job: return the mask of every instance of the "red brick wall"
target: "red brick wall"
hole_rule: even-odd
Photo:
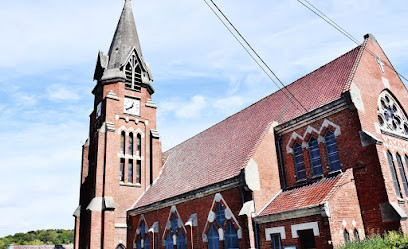
[[[195,213],[197,214],[198,226],[193,228],[194,248],[206,248],[206,243],[203,243],[202,236],[212,204],[214,200],[215,194],[212,194],[208,196],[175,205],[183,223],[185,224],[191,215]],[[239,239],[239,248],[249,248],[249,243],[247,227],[247,220],[246,216],[238,216],[239,212],[243,205],[240,190],[239,187],[221,192],[222,196],[234,215],[242,229],[242,239]],[[156,248],[164,248],[162,245],[162,238],[165,231],[165,227],[172,207],[168,207],[144,213],[145,220],[150,228],[154,222],[159,222],[159,233],[155,234],[155,238]],[[140,215],[131,216],[131,224],[127,224],[132,227],[129,232],[127,248],[133,248],[133,242],[135,239],[135,234],[139,223]],[[187,237],[187,248],[191,248],[191,227],[187,226],[186,228],[187,232],[186,239]],[[149,234],[151,242],[153,239],[152,234]]]
[[[81,190],[81,204],[83,208],[81,214],[84,220],[90,219],[90,222],[81,222],[82,228],[82,240],[80,248],[84,248],[89,242],[86,235],[90,235],[91,244],[95,245],[97,238],[94,236],[99,236],[99,243],[105,247],[114,248],[120,243],[126,243],[126,228],[116,228],[114,224],[126,224],[126,212],[150,184],[150,129],[156,129],[156,109],[144,106],[151,96],[146,89],[142,87],[141,92],[126,90],[123,82],[105,85],[100,89],[95,90],[94,112],[90,115],[90,136],[89,159],[84,161],[83,177],[89,167],[89,173]],[[129,187],[128,179],[128,166],[129,158],[125,158],[125,184],[120,183],[119,178],[120,166],[120,158],[118,154],[120,150],[121,130],[129,131],[130,127],[135,131],[140,129],[143,134],[141,145],[142,153],[141,168],[141,185],[136,184],[136,160],[133,160],[133,181]],[[102,212],[94,211],[89,215],[85,209],[93,197],[105,197],[103,196],[113,197],[115,204],[115,210]],[[140,117],[134,117],[123,113],[124,95],[140,97]],[[154,156],[153,175],[157,176],[162,165],[161,158],[161,142],[154,138],[153,152]],[[107,131],[101,133],[101,126],[103,122],[109,122],[114,124],[115,132]],[[102,100],[102,115],[97,121],[95,114],[97,106]],[[107,98],[103,99],[111,90],[119,97],[119,101]],[[128,154],[128,136],[129,132],[127,132],[125,147],[126,154]],[[133,132],[135,142],[138,132]],[[95,135],[99,139],[93,139]],[[136,151],[136,143],[133,150]],[[136,123],[134,118],[138,119]]]
[[[364,224],[362,219],[355,181],[353,173],[353,169],[350,169],[345,172],[340,181],[335,188],[335,192],[330,196],[329,200],[330,216],[329,220],[331,232],[331,238],[332,242],[335,247],[339,246],[345,243],[344,236],[344,230],[347,229],[351,240],[354,240],[354,229],[358,230],[360,240],[365,238]]]
[[[266,240],[265,229],[275,227],[285,226],[286,239],[282,240],[282,246],[286,246],[295,245],[299,248],[299,238],[293,238],[291,231],[291,226],[297,224],[313,222],[318,222],[319,231],[320,235],[319,236],[315,236],[316,248],[322,249],[326,249],[333,248],[329,241],[331,240],[330,235],[330,228],[328,219],[323,217],[319,215],[314,216],[306,217],[275,222],[265,223],[259,225],[259,229],[260,249],[270,249],[272,245],[271,246],[271,242]]]

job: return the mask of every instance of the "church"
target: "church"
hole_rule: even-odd
[[[82,149],[81,181],[79,206],[75,212],[75,249],[127,248],[134,249],[173,249],[200,248],[217,249],[240,248],[306,249],[313,248],[336,248],[349,242],[363,239],[372,234],[395,230],[408,234],[407,218],[408,206],[408,118],[405,110],[408,106],[408,91],[373,34],[365,35],[363,43],[332,61],[165,152],[161,149],[161,138],[156,126],[156,105],[152,99],[154,93],[152,72],[143,55],[135,23],[130,0],[126,1],[108,53],[99,52],[94,75],[94,108],[90,116],[89,137]]]

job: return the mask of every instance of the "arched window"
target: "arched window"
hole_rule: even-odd
[[[293,147],[293,153],[295,168],[297,180],[302,180],[306,178],[306,173],[304,164],[303,151],[302,146],[297,142],[296,141]]]
[[[141,135],[139,134],[137,135],[136,146],[136,150],[137,150],[136,154],[137,156],[141,156]]]
[[[171,220],[171,229],[174,235],[175,234],[176,234],[178,227],[178,222],[177,218],[175,214],[173,214]]]
[[[322,175],[323,173],[319,148],[318,142],[316,138],[312,137],[311,137],[309,141],[309,152],[311,165],[313,177],[314,176]]]
[[[338,152],[335,135],[331,130],[327,130],[327,131],[324,137],[325,141],[327,155],[330,169],[330,171],[336,171],[341,169],[341,165],[339,159]]]
[[[136,163],[136,183],[140,184],[141,182],[141,160],[137,160]]]
[[[145,220],[143,218],[140,225],[136,236],[135,249],[139,249],[143,248],[146,249],[150,249],[150,243],[148,234],[146,230]]]
[[[177,237],[177,249],[186,249],[186,238],[183,232],[180,230]]]
[[[238,242],[238,238],[237,231],[235,227],[230,220],[227,223],[226,227],[225,236],[224,241],[225,239],[225,249],[232,249],[239,248]]]
[[[402,196],[399,181],[397,177],[396,169],[394,163],[392,154],[388,151],[387,152],[387,157],[389,164],[392,177],[394,185],[394,189],[398,197],[402,198]]]
[[[120,175],[119,173],[120,177],[120,181],[123,182],[124,182],[124,176],[125,164],[125,160],[126,159],[122,158],[120,160]]]
[[[128,153],[129,155],[133,155],[133,133],[131,133],[129,134],[129,138]]]
[[[359,233],[357,229],[354,229],[353,235],[354,233],[354,239],[355,241],[359,241],[360,240]]]
[[[208,249],[219,249],[220,247],[219,240],[219,236],[218,232],[213,223],[211,223],[210,226],[207,238],[208,244]]]
[[[129,159],[128,166],[128,182],[131,183],[133,182],[133,160],[131,159]]]
[[[130,88],[131,89],[140,91],[140,86],[142,82],[141,71],[141,67],[135,52],[133,52],[128,62],[125,66],[125,70],[126,79],[125,84],[126,88]]]
[[[216,222],[218,226],[218,227],[222,228],[225,220],[225,211],[221,203],[219,201],[216,206],[215,212],[215,216]]]
[[[166,247],[166,249],[173,249],[173,240],[172,236],[170,232],[169,231],[166,237],[165,243]]]
[[[144,249],[150,249],[150,240],[148,235],[146,235],[144,242]]]
[[[345,243],[349,243],[350,241],[350,237],[349,233],[345,228],[344,233],[344,235]]]
[[[398,166],[402,180],[403,185],[405,192],[405,194],[408,198],[408,187],[407,180],[405,172],[403,165],[401,156],[397,153],[396,155]]]
[[[120,153],[122,154],[125,154],[125,137],[126,135],[124,131],[122,131],[121,134],[121,142],[120,147],[121,145],[120,149]]]

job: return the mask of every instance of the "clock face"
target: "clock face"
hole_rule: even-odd
[[[102,105],[101,101],[97,106],[96,113],[96,118],[99,118],[101,115],[101,103]]]
[[[140,114],[140,100],[138,99],[125,97],[124,102],[124,113],[128,114],[135,115],[139,116]]]

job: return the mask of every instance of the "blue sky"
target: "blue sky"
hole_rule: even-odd
[[[74,224],[72,214],[78,204],[81,146],[88,134],[88,123],[93,101],[91,91],[94,85],[92,78],[98,50],[107,52],[124,2],[117,0],[58,1],[52,0],[17,0],[2,2],[0,10],[0,48],[0,137],[0,170],[0,236],[37,229],[65,228],[72,229]],[[153,73],[156,93],[152,96],[158,107],[158,128],[165,150],[186,139],[276,90],[274,86],[235,41],[201,0],[163,0],[149,1],[133,0],[134,13],[145,59],[150,65]],[[283,1],[257,0],[215,0],[220,6],[285,83],[289,83],[352,49],[355,45],[306,9],[295,0]],[[408,22],[408,6],[404,0],[381,0],[310,0],[318,7],[362,42],[365,33],[373,33],[396,69],[403,75],[408,76]]]

